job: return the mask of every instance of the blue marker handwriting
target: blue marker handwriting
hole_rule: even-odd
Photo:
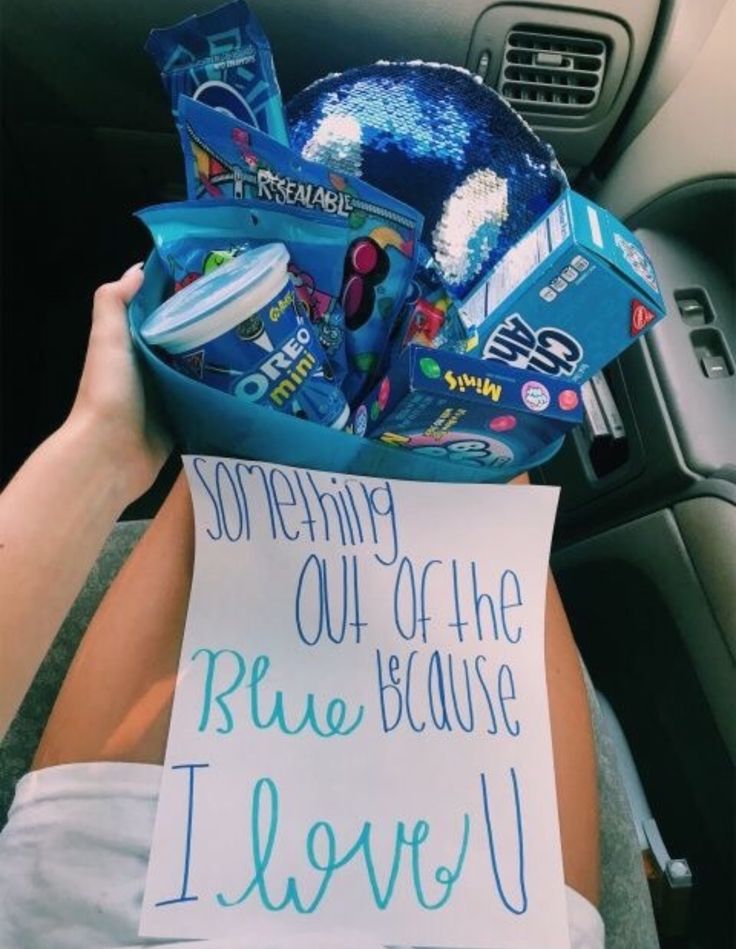
[[[521,724],[508,706],[517,698],[513,669],[505,662],[495,668],[484,653],[469,657],[455,656],[450,652],[412,650],[407,657],[375,650],[381,724],[385,733],[408,729],[416,734],[427,731],[466,732],[482,731],[495,736],[500,732],[514,738],[521,734]]]
[[[359,574],[360,561],[354,554],[349,557],[340,554],[339,566],[312,553],[306,560],[300,571],[296,586],[295,611],[295,627],[301,643],[308,646],[315,646],[325,639],[336,646],[344,642],[350,632],[349,641],[359,644],[361,640],[361,631],[368,624],[362,619]]]
[[[220,721],[214,728],[215,733],[226,735],[232,732],[241,721],[233,715],[232,703],[246,710],[244,716],[253,727],[263,730],[272,729],[293,737],[306,731],[323,738],[344,737],[356,731],[363,719],[364,708],[361,704],[352,714],[347,702],[339,697],[331,698],[321,714],[315,694],[309,691],[303,699],[303,708],[295,715],[288,712],[286,698],[282,690],[276,690],[267,695],[264,683],[271,669],[270,659],[264,655],[256,656],[249,669],[245,657],[237,650],[200,648],[192,656],[192,662],[204,658],[205,668],[201,713],[198,728],[201,733],[213,729],[213,717]]]
[[[446,604],[433,598],[435,587],[443,591],[449,582],[452,601],[449,612],[452,617],[446,628],[453,630],[455,638],[461,643],[472,636],[475,641],[502,640],[512,645],[519,643],[523,635],[523,628],[511,614],[515,610],[524,605],[519,577],[512,569],[503,569],[493,583],[483,582],[483,568],[474,560],[467,562],[453,558],[449,560],[433,559],[418,564],[405,555],[396,566],[393,600],[394,627],[403,640],[427,643],[433,630],[437,634],[437,620],[433,623],[432,601],[442,615],[446,613]]]
[[[526,878],[524,818],[519,782],[513,766],[506,775],[498,773],[493,776],[499,784],[508,778],[513,804],[513,816],[507,807],[499,809],[514,823],[516,846],[506,851],[502,867],[497,854],[497,836],[508,836],[500,831],[489,776],[481,772],[476,806],[458,814],[455,836],[451,842],[443,841],[447,862],[435,865],[426,849],[438,850],[438,841],[432,841],[431,824],[424,819],[396,821],[388,859],[379,860],[378,851],[385,850],[386,835],[370,821],[356,817],[356,828],[345,843],[329,820],[317,820],[305,830],[303,864],[279,880],[271,864],[283,833],[282,822],[288,827],[289,847],[294,841],[294,828],[282,814],[279,787],[271,777],[255,778],[246,812],[246,836],[250,858],[243,861],[248,868],[245,884],[234,892],[220,891],[206,895],[225,910],[255,899],[269,912],[292,911],[297,914],[312,914],[318,909],[341,870],[355,864],[363,870],[368,897],[379,911],[388,910],[399,888],[409,892],[421,909],[434,912],[449,903],[462,877],[471,843],[488,855],[488,896],[495,896],[509,913],[522,916],[529,906]],[[181,879],[176,881],[176,896],[156,902],[157,907],[202,899],[193,881],[197,876],[197,857],[208,848],[198,848],[194,807],[195,775],[208,764],[172,765],[173,770],[187,772],[187,799],[184,856]]]
[[[258,540],[323,542],[342,547],[372,547],[375,560],[385,566],[396,562],[399,550],[398,526],[391,483],[383,480],[372,486],[356,478],[274,467],[257,463],[227,461],[196,457],[192,461],[193,470],[211,504],[203,528],[205,535],[214,541],[231,542]]]

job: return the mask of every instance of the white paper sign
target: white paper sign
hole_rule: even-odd
[[[448,947],[566,947],[568,940],[544,665],[544,597],[556,488],[428,484],[361,478],[224,459],[195,457],[185,459],[196,511],[196,564],[141,921],[141,935],[174,938],[238,935],[238,945],[275,946],[339,944],[347,949],[360,937],[372,944]]]

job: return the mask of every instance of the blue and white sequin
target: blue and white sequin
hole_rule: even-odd
[[[462,298],[551,206],[568,183],[552,151],[500,97],[467,71],[453,66],[412,63],[379,63],[324,77],[299,94],[286,106],[292,146],[306,157],[356,175],[418,209],[425,217],[423,238],[447,287]]]

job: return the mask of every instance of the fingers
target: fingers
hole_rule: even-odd
[[[138,263],[127,269],[119,280],[101,285],[94,294],[92,314],[92,334],[95,339],[119,339],[121,335],[127,337],[126,306],[138,291],[143,281],[142,265]]]
[[[117,283],[121,291],[123,302],[128,303],[139,289],[143,280],[143,266],[142,262],[138,262],[127,269]]]

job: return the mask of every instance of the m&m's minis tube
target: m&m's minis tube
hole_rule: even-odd
[[[497,472],[507,479],[552,457],[561,446],[564,434],[583,419],[579,386],[568,383],[564,384],[538,373],[525,372],[465,355],[410,344],[400,358],[352,414],[350,426],[355,434],[371,438],[404,451]]]
[[[151,314],[141,327],[141,335],[149,346],[164,349],[172,366],[187,375],[250,404],[283,411],[330,427],[343,428],[350,414],[343,394],[325,372],[326,358],[297,300],[288,270],[289,256],[284,244],[272,243],[248,251],[185,287]]]
[[[285,210],[301,209],[346,223],[346,241],[342,259],[344,266],[341,300],[345,315],[349,372],[342,386],[350,402],[359,394],[377,371],[395,321],[408,291],[416,265],[423,218],[418,212],[354,176],[333,172],[326,166],[312,162],[254,128],[188,97],[179,101],[180,132],[186,159],[188,197],[196,199],[245,199],[265,207],[279,207]]]
[[[154,206],[138,212],[137,217],[145,224],[152,236],[157,254],[174,282],[175,292],[252,248],[275,242],[284,243],[289,255],[288,269],[298,301],[304,310],[328,359],[335,380],[339,385],[347,372],[344,319],[340,298],[347,223],[306,211],[257,206],[247,201],[197,202],[185,201]]]
[[[145,48],[159,67],[164,85],[171,98],[173,115],[177,118],[179,95],[187,95],[260,128],[283,143],[288,143],[288,135],[280,93],[269,43],[257,19],[242,0],[236,0],[203,15],[192,16],[170,27],[151,31]]]

